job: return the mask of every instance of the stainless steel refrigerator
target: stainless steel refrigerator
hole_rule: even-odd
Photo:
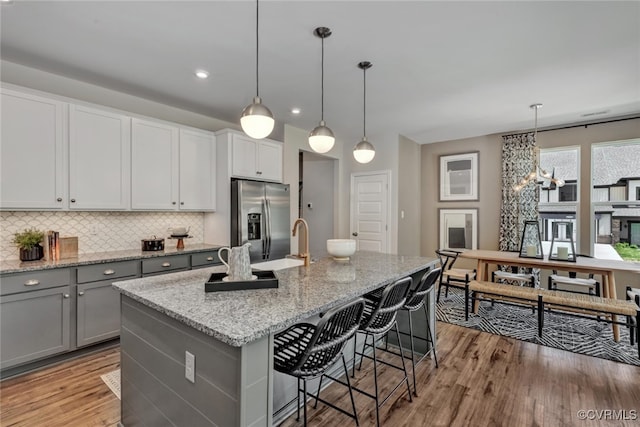
[[[238,246],[247,242],[251,243],[250,252],[251,262],[258,262],[283,258],[290,253],[290,193],[288,184],[283,184],[234,179],[231,183],[231,246]]]

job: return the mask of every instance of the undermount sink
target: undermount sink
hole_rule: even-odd
[[[252,264],[251,267],[258,270],[272,270],[274,271],[288,268],[301,266],[304,265],[304,260],[301,259],[285,258],[276,260],[261,262]]]

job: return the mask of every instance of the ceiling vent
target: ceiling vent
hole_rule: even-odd
[[[604,110],[600,111],[594,112],[582,114],[581,117],[589,117],[594,116],[601,115],[609,113],[610,110]]]

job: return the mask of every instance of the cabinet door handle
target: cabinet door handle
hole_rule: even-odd
[[[169,262],[164,262],[163,264],[162,262],[162,267],[170,267],[171,265],[171,263]]]
[[[59,197],[55,200],[57,200],[57,202],[62,202],[63,199]]]
[[[77,201],[74,199],[69,200],[72,202],[70,203],[74,203]]]
[[[209,261],[213,261],[215,259],[211,256],[210,256],[205,260]]]
[[[24,286],[35,286],[40,284],[39,280],[35,279],[29,279],[31,280],[27,280],[24,284]]]
[[[63,296],[66,300],[67,299],[71,296],[68,294],[63,294]]]
[[[256,174],[261,175],[262,173],[262,171],[257,171]]]
[[[115,270],[112,269],[108,269],[103,272],[104,275],[111,275],[115,274]]]
[[[78,292],[79,297],[80,296],[83,296],[84,295],[84,291],[82,291]]]
[[[184,205],[184,202],[180,202],[180,205]]]
[[[172,205],[176,205],[176,202],[174,201],[173,200]]]

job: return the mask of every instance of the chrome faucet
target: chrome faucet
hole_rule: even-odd
[[[299,252],[297,256],[300,258],[304,259],[304,265],[309,267],[311,259],[309,248],[309,230],[308,223],[302,218],[298,218],[294,223],[292,231],[292,236],[295,237],[297,228],[299,224],[302,224],[304,231],[303,241],[304,245],[304,252],[300,254],[300,246],[298,249]]]

